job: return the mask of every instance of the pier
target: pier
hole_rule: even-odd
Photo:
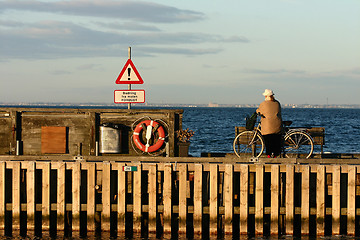
[[[288,235],[299,236],[312,236],[337,235],[360,236],[360,167],[359,156],[347,154],[329,155],[320,154],[309,159],[287,158],[266,159],[238,158],[231,154],[218,155],[209,153],[201,157],[179,157],[175,131],[182,128],[182,110],[51,109],[4,108],[0,112],[0,235],[10,236],[15,234],[37,236],[47,233],[51,236],[70,236],[75,233],[84,236],[97,235],[106,232],[113,236],[130,237],[138,234],[144,237],[207,237],[276,236]],[[131,147],[131,124],[144,117],[158,120],[166,126],[167,141],[160,155],[140,154]],[[114,128],[120,137],[117,141],[123,142],[112,150],[101,137],[101,127]]]
[[[118,236],[129,236],[138,233],[144,236],[159,235],[215,236],[266,235],[343,235],[358,236],[359,228],[360,165],[345,160],[345,164],[320,164],[236,163],[236,159],[229,158],[227,163],[221,163],[221,158],[188,158],[179,163],[177,158],[128,157],[120,161],[99,161],[90,158],[82,161],[68,161],[57,158],[35,160],[14,156],[14,158],[0,161],[0,229],[8,235],[16,231],[25,232],[29,235],[49,231],[56,235],[69,234],[75,231],[85,235],[91,235],[97,232],[110,232]]]

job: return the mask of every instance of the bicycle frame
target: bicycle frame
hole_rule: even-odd
[[[306,156],[306,159],[310,157],[313,151],[313,141],[312,137],[308,134],[306,128],[289,128],[292,122],[288,121],[289,122],[283,122],[284,127],[282,133],[282,156],[293,157]],[[253,157],[260,157],[265,147],[263,135],[261,133],[261,122],[259,121],[253,130],[247,130],[238,134],[235,138],[233,143],[233,147],[236,154],[239,158],[241,153],[249,152],[247,151],[251,149]],[[260,144],[260,152],[256,153],[256,152]],[[239,146],[244,145],[244,148]]]

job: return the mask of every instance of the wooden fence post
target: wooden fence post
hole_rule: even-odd
[[[194,181],[194,234],[198,235],[202,234],[202,227],[203,207],[202,201],[203,199],[203,189],[202,191],[203,183],[203,165],[201,164],[195,164]]]
[[[157,164],[152,164],[149,166],[148,183],[149,204],[148,223],[149,221],[148,228],[149,234],[153,234],[156,233],[156,229],[157,221],[156,223],[157,217]]]
[[[49,162],[45,162],[43,163],[39,163],[37,164],[42,171],[42,206],[42,231],[47,230],[45,231],[49,231],[50,227],[50,212],[51,208],[50,203],[50,183],[51,163]]]
[[[223,190],[224,188],[225,208],[225,234],[228,235],[233,234],[233,224],[234,210],[233,199],[234,195],[233,184],[233,165],[231,164],[226,164],[225,166],[224,179],[224,185]]]
[[[1,163],[0,161],[0,233],[2,233],[5,228],[5,212],[6,208],[5,199],[5,171],[6,167],[5,165],[6,163],[2,161]]]
[[[247,235],[248,233],[247,227],[248,221],[247,222],[248,217],[248,204],[249,184],[249,166],[245,164],[241,164],[243,165],[240,165],[240,234],[243,235]]]
[[[301,182],[302,180],[301,193],[301,234],[304,235],[309,235],[309,226],[310,206],[310,202],[309,204],[310,198],[310,166],[308,165],[304,165],[300,167],[301,171],[301,177],[302,175]]]
[[[13,226],[12,229],[16,231],[20,231],[20,214],[21,210],[20,197],[20,178],[21,166],[21,162],[12,162],[12,222]]]
[[[77,162],[75,163],[71,163],[72,175],[72,230],[75,231],[79,231],[80,229],[80,213],[81,209],[80,202],[80,196],[81,176],[81,164]]]
[[[65,185],[66,179],[65,181],[66,171],[66,163],[57,163],[57,231],[65,231],[65,214],[66,210],[65,197]]]
[[[279,180],[280,173],[279,170],[279,165],[272,165],[271,168],[271,204],[270,225],[270,234],[273,235],[278,235],[279,223],[279,187],[280,189]]]
[[[187,210],[187,187],[186,189],[187,183],[187,164],[180,164],[178,165],[179,179],[179,229],[178,234],[186,233]]]
[[[35,173],[36,167],[35,162],[31,161],[32,162],[23,162],[22,164],[23,166],[26,170],[26,185],[27,205],[27,229],[29,235],[29,231],[34,231],[35,227],[35,213],[36,209],[35,202]]]
[[[142,165],[140,164],[136,164],[137,169],[138,170],[133,172],[133,232],[136,233],[141,233],[142,219],[142,202],[141,198],[142,190]]]
[[[163,204],[164,208],[163,215],[163,230],[164,234],[172,233],[171,232],[172,211],[172,164],[165,164],[164,167],[164,172],[163,193]]]
[[[214,235],[218,233],[218,224],[217,226],[218,220],[218,165],[216,164],[210,164],[210,207],[209,205],[210,211],[210,235]]]
[[[317,231],[317,235],[320,236],[324,235],[325,231],[325,180],[325,166],[321,165],[317,165],[317,183],[316,190],[317,188],[316,201],[316,213]]]
[[[114,164],[114,168],[116,168],[118,172],[118,196],[117,203],[118,207],[117,212],[118,223],[117,230],[118,228],[118,233],[121,237],[125,235],[126,228],[125,224],[126,208],[126,172],[123,171],[123,167],[126,165],[123,163],[116,163]]]
[[[356,216],[356,180],[357,168],[358,167],[349,165],[348,168],[348,186],[347,207],[347,235],[351,236],[355,236],[356,224],[355,226],[356,220],[355,222]]]
[[[94,232],[96,228],[95,223],[95,209],[96,211],[95,196],[96,176],[96,164],[98,163],[82,163],[82,167],[87,170],[87,231],[90,232]]]
[[[332,168],[332,181],[333,179],[332,186],[332,234],[337,235],[341,234],[340,233],[340,217],[341,213],[340,196],[340,185],[341,169],[340,165],[334,165]]]
[[[287,235],[292,235],[293,233],[294,212],[294,165],[286,165],[286,179],[285,200],[285,206],[286,210],[285,223],[285,231]]]
[[[264,189],[264,166],[262,165],[256,165],[256,169],[255,198],[255,234],[258,235],[263,235],[263,226],[264,206],[264,195],[263,197]]]
[[[111,180],[110,182],[111,176],[111,166],[110,162],[103,162],[102,165],[103,168],[102,173],[102,206],[101,219],[101,223],[102,231],[106,231],[106,232],[110,231],[110,227],[111,209],[111,201],[110,190]]]

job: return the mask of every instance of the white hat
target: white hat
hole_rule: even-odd
[[[274,95],[273,91],[270,89],[265,89],[264,93],[262,95],[266,97],[266,96],[270,96]]]

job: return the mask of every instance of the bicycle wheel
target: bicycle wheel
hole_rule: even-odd
[[[235,153],[239,158],[242,157],[247,156],[256,157],[260,157],[264,149],[264,141],[261,135],[260,135],[255,131],[244,131],[237,135],[234,140],[233,144],[233,148]]]
[[[285,152],[285,156],[289,158],[298,158],[303,157],[308,158],[312,155],[314,146],[311,136],[304,132],[298,131],[294,131],[296,132],[292,132],[285,136],[285,144],[284,148]]]

